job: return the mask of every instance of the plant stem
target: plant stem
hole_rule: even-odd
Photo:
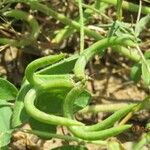
[[[90,112],[91,113],[106,112],[114,112],[125,107],[125,106],[129,106],[128,105],[133,103],[112,103],[114,104],[106,104],[94,105],[88,106],[78,112],[79,113],[86,113]],[[134,102],[133,104],[135,104]],[[107,106],[109,105],[109,107]]]
[[[132,12],[138,12],[139,8],[139,5],[131,3],[124,1],[123,0],[122,7],[122,8],[128,10]],[[141,13],[146,14],[150,14],[150,7],[144,6],[143,6],[141,10]],[[100,0],[103,2],[109,3],[110,4],[117,5],[117,0]]]
[[[83,13],[82,4],[82,0],[78,0],[79,9],[80,21],[80,54],[84,49],[84,22]]]
[[[139,22],[141,14],[142,4],[142,0],[139,0],[139,8],[137,17],[136,24]]]
[[[105,145],[103,146],[107,145],[107,141],[103,141],[99,140],[100,141],[90,141],[82,140],[78,138],[70,136],[58,134],[49,133],[41,131],[35,130],[21,130],[24,132],[34,134],[38,136],[41,136],[47,138],[45,139],[55,138],[65,140],[70,142],[73,141],[77,142],[81,144],[92,143],[92,144]]]
[[[120,22],[122,19],[122,6],[123,0],[117,0],[117,18]]]
[[[135,108],[130,112],[120,121],[119,125],[123,125],[124,124],[132,117],[134,113],[142,109],[150,109],[149,105],[150,107],[150,97],[149,96],[145,98],[142,102],[135,106]]]
[[[102,16],[108,20],[109,22],[113,22],[113,20],[103,13],[101,13],[98,9],[86,4],[82,3],[82,6],[85,8],[90,9],[96,13]]]
[[[1,107],[9,106],[10,107],[15,105],[12,103],[6,102],[8,103],[2,104],[0,104],[0,108]]]
[[[34,1],[28,1],[28,4],[33,8],[31,9],[35,9],[47,15],[50,15],[56,19],[67,25],[69,25],[73,27],[79,31],[80,29],[80,24],[77,22],[70,19],[59,13],[58,13],[50,8],[47,7],[47,6]],[[103,39],[101,38],[103,37],[99,34],[91,30],[86,27],[84,27],[84,32],[85,30],[86,34],[92,37],[97,40]]]

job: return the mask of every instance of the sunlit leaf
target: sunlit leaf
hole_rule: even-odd
[[[110,150],[125,150],[125,149],[121,143],[114,140],[115,141],[111,140],[113,141],[109,141],[107,145],[107,149]]]
[[[75,100],[74,106],[74,110],[75,112],[81,109],[82,109],[88,105],[91,99],[91,94],[87,91],[85,91],[81,93],[79,97]]]
[[[136,24],[135,31],[135,35],[138,36],[139,36],[140,33],[145,29],[147,25],[150,25],[150,15],[148,15],[144,17]]]
[[[11,132],[12,132],[10,129],[10,123],[12,112],[11,108],[8,106],[0,106],[0,148],[6,146],[8,144],[9,144],[11,136]],[[7,102],[2,100],[1,99],[0,104],[6,104]]]
[[[145,58],[148,59],[150,58],[150,50],[147,50],[144,54]]]
[[[144,63],[142,63],[142,78],[144,82],[146,85],[150,85],[150,69],[147,68],[150,68],[150,60],[146,60],[147,65]]]
[[[2,78],[0,78],[0,100],[14,100],[16,97],[18,91],[16,87],[8,81]]]
[[[63,101],[65,97],[66,93],[59,93],[55,92],[57,93],[43,92],[45,93],[40,94],[37,99],[36,102],[36,107],[40,110],[49,114],[62,115],[62,109]]]
[[[136,82],[140,80],[142,73],[141,68],[141,64],[135,64],[131,69],[130,76],[132,80]]]
[[[2,149],[10,143],[10,140],[12,135],[12,131],[10,130],[6,131],[8,132],[0,132],[0,148],[2,148]]]
[[[24,98],[27,92],[30,90],[31,86],[32,85],[28,85],[30,84],[26,82],[26,83],[23,84],[19,92],[18,93],[17,97],[15,102],[14,109],[12,116],[12,120],[11,124],[13,128],[14,128],[24,123],[28,123],[27,122],[29,118],[29,115],[27,114],[25,109],[24,106]]]

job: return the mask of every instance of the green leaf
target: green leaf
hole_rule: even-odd
[[[51,149],[54,150],[88,150],[86,147],[82,146],[78,146],[68,145],[64,145],[66,146],[62,146],[57,148]]]
[[[137,63],[139,64],[135,64],[131,69],[130,76],[132,80],[136,82],[140,80],[142,73],[141,68],[141,64]]]
[[[14,128],[24,123],[27,123],[28,119],[29,121],[29,116],[26,112],[25,108],[24,107],[24,98],[27,92],[31,89],[31,85],[27,82],[24,82],[24,83],[21,88],[20,91],[19,91],[15,102],[14,109],[12,116],[12,120],[11,124],[13,128]]]
[[[46,92],[39,94],[39,95],[36,101],[36,107],[40,110],[49,114],[60,115],[62,115],[63,111],[62,110],[63,101],[65,97],[66,93],[67,92],[63,93],[52,92],[54,93],[47,92]]]
[[[74,105],[74,112],[78,111],[82,109],[88,105],[91,99],[91,94],[87,91],[86,90],[82,92],[79,97],[75,100]]]
[[[125,150],[122,144],[121,143],[114,140],[110,141],[108,141],[107,148],[109,150]]]
[[[0,106],[0,148],[6,146],[8,144],[9,144],[11,136],[11,132],[12,132],[10,129],[10,123],[12,112],[11,108],[7,106]],[[0,105],[3,104],[7,104],[7,102],[2,100],[0,101]]]
[[[29,121],[30,127],[31,125],[32,130],[36,130],[45,132],[50,133],[56,133],[56,130],[57,126],[48,124],[42,123],[32,118],[30,118]],[[49,138],[45,138],[45,136],[39,135],[37,135],[41,138],[47,140],[51,139]]]
[[[64,74],[69,73],[73,70],[75,63],[79,56],[78,54],[74,54],[76,55],[72,55],[72,56],[62,60],[54,64],[44,68],[45,69],[41,69],[40,71],[37,72],[40,74],[50,74],[48,75],[57,74]]]
[[[135,34],[138,38],[139,35],[142,31],[143,30],[145,29],[147,25],[150,25],[150,15],[148,15],[144,17],[136,24],[135,30]]]
[[[147,65],[146,67],[146,64],[144,63],[142,63],[142,78],[144,82],[146,85],[150,85],[150,74],[147,67],[148,66],[149,66],[150,69],[150,60],[146,60]]]
[[[144,54],[145,58],[148,59],[150,58],[150,50],[147,50]]]
[[[0,78],[0,100],[6,100],[6,101],[10,100],[14,100],[16,97],[18,91],[16,87],[8,81],[2,78]]]
[[[4,148],[6,146],[10,143],[10,140],[12,135],[12,131],[10,130],[6,132],[0,132],[0,148]]]

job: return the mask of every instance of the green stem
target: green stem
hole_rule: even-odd
[[[120,109],[114,113],[106,119],[101,122],[94,125],[88,126],[85,127],[84,130],[91,131],[97,131],[101,130],[106,129],[114,125],[115,122],[119,120],[131,111],[136,105],[137,104],[131,104],[133,105],[129,105],[121,109]]]
[[[139,8],[139,5],[131,3],[124,1],[123,0],[122,7],[122,8],[128,10],[132,12],[138,12]],[[141,13],[146,14],[150,14],[150,7],[144,6],[142,6]],[[117,0],[101,0],[101,2],[109,3],[110,4],[117,5]]]
[[[87,9],[89,9],[98,14],[102,16],[108,20],[109,22],[113,22],[113,20],[103,13],[101,12],[96,8],[95,8],[92,6],[82,3],[82,6]]]
[[[79,9],[80,21],[80,51],[81,53],[84,49],[84,19],[83,16],[84,18],[83,13],[82,4],[82,0],[78,0]]]
[[[105,104],[93,105],[88,106],[84,108],[77,113],[81,114],[79,113],[83,114],[88,113],[93,113],[106,112],[110,112],[111,113],[119,110],[120,109],[121,109],[129,105],[129,104],[132,105],[132,103],[112,103],[114,104],[110,103],[112,104]],[[109,107],[107,106],[109,105]]]
[[[105,6],[104,8],[104,6],[101,8],[100,2],[97,2],[93,5],[87,5],[83,3],[82,2],[82,7],[86,8],[83,14],[84,22],[84,24],[87,24],[89,21],[91,17],[91,15],[93,12],[97,13],[101,15],[111,22],[113,21],[108,17],[108,16],[101,12],[104,11],[105,8],[108,8]],[[68,37],[73,33],[75,32],[75,29],[69,26],[65,26],[64,28],[60,30],[52,41],[54,43],[59,43],[63,40]],[[79,17],[78,17],[74,20],[77,22],[79,21]],[[95,4],[95,8],[94,7]]]
[[[123,0],[117,0],[117,18],[120,22],[122,19],[122,6]]]
[[[34,134],[38,136],[41,136],[47,138],[45,139],[55,138],[60,139],[71,142],[72,141],[78,142],[80,144],[85,144],[90,143],[92,144],[105,145],[103,146],[107,145],[107,141],[90,141],[82,140],[78,138],[70,136],[58,134],[49,133],[41,131],[35,130],[21,130],[24,132]]]
[[[68,18],[63,15],[58,13],[50,8],[47,7],[47,6],[34,1],[28,1],[28,4],[32,7],[30,8],[35,9],[47,15],[49,15],[53,17],[58,20],[67,25],[69,25],[78,30],[79,32],[80,30],[80,25],[79,23]],[[101,39],[102,37],[101,35],[91,30],[86,27],[84,27],[84,32],[85,30],[86,34],[92,37],[97,40]]]

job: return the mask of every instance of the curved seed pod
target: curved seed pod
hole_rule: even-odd
[[[44,123],[56,125],[62,125],[66,126],[75,125],[79,126],[83,125],[83,123],[70,119],[66,118],[53,115],[48,114],[43,112],[39,110],[34,106],[34,102],[38,95],[38,93],[39,92],[34,89],[30,89],[26,95],[24,99],[24,105],[27,112],[30,116],[39,121]]]
[[[135,44],[128,38],[130,37],[109,37],[111,38],[106,38],[99,41],[95,43],[91,46],[83,51],[83,52],[79,57],[76,63],[74,68],[74,72],[77,78],[81,80],[85,78],[85,72],[84,74],[85,67],[88,62],[94,55],[99,53],[101,55],[103,54],[104,50],[105,49],[110,46],[121,45],[127,45],[132,46]]]
[[[20,125],[25,122],[28,118],[24,109],[24,101],[23,103],[24,97],[28,91],[32,88],[30,84],[26,81],[25,84],[23,84],[20,91],[19,92],[15,102],[14,109],[12,117],[12,127],[14,128]],[[60,75],[61,74],[65,74],[71,72],[78,57],[78,55],[74,55],[70,57],[69,57],[58,62],[52,65],[45,67],[42,69],[36,72],[36,76],[41,75],[43,76],[41,77],[44,82],[44,76],[48,74],[56,74]],[[71,87],[73,86],[72,81],[71,79],[71,82],[68,76],[67,83],[69,83],[68,85],[65,83],[68,86],[66,87]],[[51,79],[53,81],[54,81],[53,78],[52,76]],[[47,81],[45,78],[45,82],[47,83]],[[54,83],[53,88],[55,84],[55,82],[52,82]],[[55,77],[58,78],[59,78],[59,76]]]
[[[53,55],[40,58],[30,63],[27,67],[25,71],[25,75],[30,84],[35,85],[33,84],[38,84],[36,81],[35,76],[34,74],[37,69],[44,67],[48,65],[50,65],[59,61],[65,57],[65,56],[64,54],[61,54],[57,55]]]
[[[7,17],[13,17],[17,19],[27,21],[31,28],[31,31],[28,37],[20,40],[16,40],[5,38],[0,38],[0,44],[8,44],[10,45],[19,47],[31,44],[34,40],[36,40],[39,34],[40,30],[40,28],[37,21],[36,20],[32,15],[30,15],[27,13],[23,11],[19,10],[13,10],[9,11],[2,13]]]
[[[127,130],[133,126],[131,125],[120,125],[122,126],[113,127],[105,130],[99,131],[93,131],[89,132],[85,131],[79,127],[75,126],[68,127],[71,132],[72,133],[76,136],[82,139],[87,140],[103,140],[113,136],[115,136]]]
[[[78,54],[75,54],[70,56],[66,58],[65,58],[62,60],[58,62],[56,62],[56,63],[49,66],[45,67],[42,69],[38,71],[37,70],[37,74],[50,74],[48,75],[52,74],[50,75],[54,74],[52,75],[57,74],[67,74],[71,72],[72,72],[72,71],[74,67],[75,63],[79,56]]]
[[[35,75],[34,79],[35,81],[36,86],[37,84],[36,88],[38,89],[42,89],[44,91],[58,89],[58,90],[71,89],[74,85],[75,84],[73,80],[73,76],[75,75],[67,74],[61,75],[61,74],[59,75]]]
[[[127,106],[124,108],[117,111],[110,116],[106,119],[101,122],[94,125],[89,126],[85,126],[84,129],[84,130],[89,131],[96,131],[105,129],[110,127],[113,126],[114,123],[119,120],[131,111],[132,111],[132,110],[136,105],[137,104],[132,104],[128,106]]]
[[[90,125],[89,127],[83,126],[85,127],[80,126],[82,127],[70,126],[68,127],[71,132],[76,136],[82,139],[87,140],[96,140],[103,139],[107,138],[111,136],[114,136],[130,128],[132,126],[130,125],[122,125],[124,126],[120,126],[107,129],[102,131],[88,131],[88,128],[90,128]],[[80,96],[80,95],[83,91],[83,85],[79,82],[67,95],[63,106],[64,116],[70,119],[73,119],[73,104],[76,98]],[[95,127],[91,126],[91,129],[93,130],[98,129],[99,126],[102,127],[104,126],[102,125],[98,123],[99,124]],[[103,123],[106,124],[108,127],[107,121]],[[113,118],[113,122],[115,119],[112,117],[111,119]],[[118,117],[118,115],[116,118],[117,121]],[[109,119],[107,120],[110,121]]]

